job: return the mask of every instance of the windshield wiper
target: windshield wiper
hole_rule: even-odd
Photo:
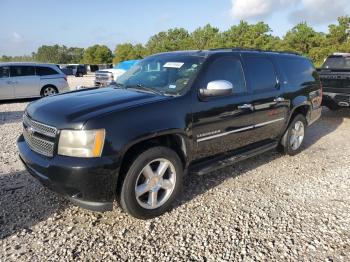
[[[130,88],[139,89],[154,93],[154,94],[163,95],[164,95],[164,93],[158,90],[151,88],[145,86],[141,84],[138,84],[134,86],[129,86],[125,88]]]

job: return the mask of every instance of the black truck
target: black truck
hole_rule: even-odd
[[[326,106],[332,110],[338,109],[342,107],[350,107],[350,53],[335,53],[327,58],[321,68],[317,69],[323,86],[323,105]]]
[[[116,86],[99,89],[83,90],[49,97],[33,102],[26,108],[23,121],[23,134],[17,140],[21,160],[31,174],[49,188],[60,193],[79,206],[96,211],[112,210],[114,200],[118,200],[122,208],[134,217],[143,219],[157,216],[167,211],[175,198],[181,192],[183,176],[190,173],[204,174],[275,148],[289,155],[295,155],[302,149],[306,128],[321,116],[322,91],[318,74],[309,59],[295,54],[269,51],[234,49],[218,49],[202,51],[183,51],[157,54],[146,58],[119,78]]]

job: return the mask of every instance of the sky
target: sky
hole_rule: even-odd
[[[190,31],[209,23],[221,30],[227,29],[243,20],[253,23],[260,21],[268,23],[273,30],[272,34],[282,36],[297,23],[305,21],[319,31],[327,32],[329,24],[335,23],[338,16],[350,14],[350,7],[349,0],[105,0],[99,1],[93,0],[0,0],[0,55],[28,55],[37,50],[38,46],[58,44],[67,46],[86,47],[96,44],[105,44],[114,51],[116,44],[126,42],[146,44],[149,37],[161,31],[176,27],[182,27]]]

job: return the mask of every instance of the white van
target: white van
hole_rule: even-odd
[[[25,63],[0,63],[0,100],[9,99],[27,98],[38,97],[42,97],[64,92],[69,91],[66,75],[59,69],[59,67],[53,64]]]

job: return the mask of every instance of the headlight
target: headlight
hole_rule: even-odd
[[[100,157],[102,153],[105,137],[105,132],[104,128],[99,130],[62,130],[60,134],[59,142],[58,147],[58,154],[61,155],[76,157]]]

